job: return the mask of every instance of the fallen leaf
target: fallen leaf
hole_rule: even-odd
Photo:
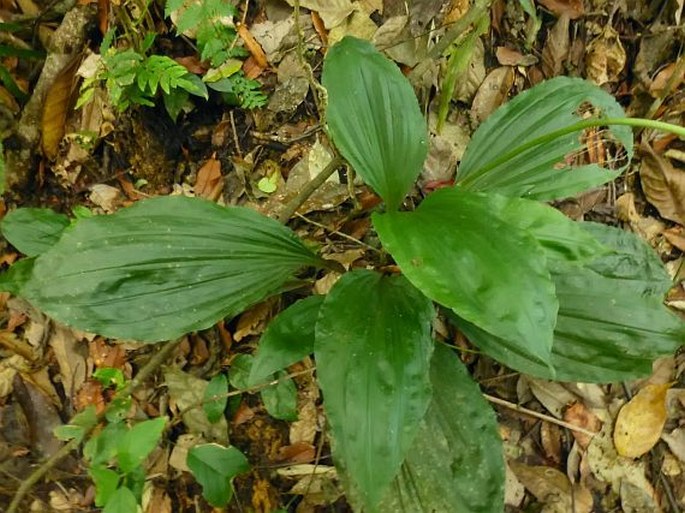
[[[678,89],[685,79],[685,70],[681,70],[679,77],[673,77],[673,74],[676,68],[676,63],[671,63],[659,71],[653,80],[649,85],[649,92],[654,97],[661,97],[669,81],[672,81],[669,91],[674,91]]]
[[[568,477],[555,468],[544,466],[530,466],[514,461],[510,465],[514,473],[523,486],[540,502],[544,504],[546,513],[566,513],[573,510],[572,487]]]
[[[640,171],[640,178],[642,186],[648,201],[655,206],[663,218],[685,225],[685,172],[676,168],[665,158],[655,153],[653,149],[644,142],[641,146],[642,156]]]
[[[564,412],[563,419],[567,422],[591,432],[598,432],[601,428],[602,423],[598,417],[596,416],[579,401],[570,405]],[[585,450],[592,439],[588,434],[573,430],[572,434],[580,446]]]
[[[661,437],[667,444],[672,453],[682,462],[685,463],[685,428],[679,427],[668,433],[663,434]]]
[[[76,81],[76,74],[81,62],[81,56],[79,55],[66,64],[56,76],[46,95],[43,107],[41,123],[41,143],[44,154],[48,159],[53,160],[57,157],[60,143],[65,133],[65,127],[67,116],[72,104]]]
[[[626,62],[626,53],[620,40],[619,34],[611,26],[607,25],[603,30],[601,34],[591,41],[586,48],[585,64],[588,78],[599,85],[609,82],[613,82],[617,81],[621,72],[625,66]]]
[[[514,81],[514,73],[512,68],[508,66],[504,66],[496,68],[488,74],[475,95],[471,109],[472,117],[479,123],[485,120],[494,110],[505,102]]]
[[[271,317],[273,307],[275,303],[272,298],[256,305],[245,312],[241,315],[238,321],[235,332],[233,334],[233,340],[239,341],[248,336],[262,333],[268,321]]]
[[[648,452],[658,442],[667,419],[666,394],[672,383],[657,385],[648,385],[643,388],[626,404],[621,409],[617,417],[614,432],[614,444],[619,455],[632,458],[637,458]]]
[[[567,15],[572,20],[580,18],[584,13],[584,9],[583,0],[537,0],[537,2],[551,12],[556,16],[560,17],[563,15]]]
[[[121,203],[123,198],[122,197],[121,192],[118,188],[104,184],[95,184],[89,188],[92,190],[88,197],[93,204],[103,209],[107,213],[112,213],[117,210]]]
[[[215,201],[219,198],[223,189],[224,180],[221,171],[221,164],[214,153],[202,166],[198,171],[194,189],[196,196]]]
[[[251,55],[255,60],[258,66],[265,70],[268,66],[268,64],[266,56],[261,46],[243,23],[237,24],[238,34],[245,43],[245,45]]]
[[[87,368],[86,360],[87,348],[74,334],[72,330],[60,325],[55,325],[54,330],[49,339],[49,344],[53,351],[59,365],[61,381],[64,388],[64,392],[67,398],[73,399],[76,391],[82,386],[85,381]]]
[[[570,43],[569,26],[569,22],[570,18],[566,14],[562,14],[553,27],[549,30],[542,52],[542,70],[546,78],[551,78],[561,74],[566,60],[569,54]]]
[[[496,57],[500,65],[505,66],[530,66],[535,64],[538,62],[538,58],[533,55],[525,55],[513,49],[499,45],[495,51]]]

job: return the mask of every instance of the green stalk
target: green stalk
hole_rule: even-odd
[[[466,179],[457,182],[461,185],[468,185],[492,169],[506,162],[528,150],[535,147],[552,141],[560,137],[589,128],[615,125],[621,125],[659,130],[672,133],[680,137],[685,139],[685,127],[680,126],[669,123],[649,119],[639,118],[594,118],[580,121],[574,124],[536,138],[525,143],[502,155],[483,167],[479,168],[477,172],[466,177]]]

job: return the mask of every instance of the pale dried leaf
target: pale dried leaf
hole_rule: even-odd
[[[84,384],[86,378],[87,366],[86,359],[88,351],[86,346],[74,335],[73,331],[66,327],[56,324],[49,340],[49,345],[53,350],[59,366],[61,379],[64,389],[65,395],[72,400],[75,396],[75,392]]]
[[[641,145],[643,155],[640,168],[640,176],[642,187],[649,202],[656,207],[662,217],[676,222],[685,226],[685,172],[676,168],[665,158],[655,153],[647,143]]]
[[[525,497],[525,488],[518,479],[515,474],[511,469],[511,468],[507,463],[505,470],[506,470],[505,477],[505,505],[515,508],[519,507]]]
[[[523,485],[537,500],[545,505],[545,511],[548,513],[566,513],[572,510],[572,486],[567,476],[556,469],[551,467],[541,466],[530,466],[517,462],[511,462],[510,465],[517,478]]]
[[[549,31],[542,52],[542,72],[548,79],[562,74],[564,68],[564,64],[569,54],[570,39],[569,28],[569,18],[567,14],[563,14]]]
[[[625,66],[626,62],[626,53],[621,41],[618,33],[611,26],[607,25],[604,29],[602,33],[590,42],[587,47],[585,61],[587,75],[589,79],[599,85],[609,82],[613,82],[617,81],[621,72]]]
[[[614,444],[619,455],[626,457],[636,458],[648,452],[658,442],[667,419],[666,394],[672,383],[657,385],[648,385],[644,387],[625,405],[621,409],[617,417],[614,432]]]
[[[538,379],[529,378],[529,384],[531,391],[535,397],[551,414],[560,419],[562,418],[564,409],[570,404],[576,401],[577,398],[560,384],[555,382]]]
[[[625,481],[621,483],[619,494],[620,493],[621,506],[624,513],[660,513],[661,509],[652,492],[639,487],[632,483]]]
[[[94,184],[91,188],[91,193],[89,194],[89,198],[93,204],[103,209],[107,213],[112,213],[117,210],[121,203],[123,198],[122,197],[121,192],[118,188],[104,184]]]
[[[498,46],[495,52],[496,57],[500,65],[505,66],[530,66],[535,64],[538,62],[538,58],[531,54],[525,55],[516,50],[502,46]]]
[[[661,437],[667,444],[672,453],[682,462],[685,463],[685,427],[679,427],[668,433],[664,433]]]
[[[475,95],[471,109],[472,118],[480,123],[486,119],[495,109],[504,103],[513,84],[514,78],[513,68],[506,66],[502,66],[493,70],[488,74]]]
[[[191,472],[186,461],[188,452],[191,448],[206,441],[201,436],[193,434],[180,434],[173,446],[171,454],[169,458],[169,465],[174,468],[180,471]]]

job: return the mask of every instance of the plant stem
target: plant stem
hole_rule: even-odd
[[[554,140],[565,135],[571,134],[588,128],[617,125],[646,128],[665,131],[673,133],[685,139],[685,128],[674,124],[643,118],[594,118],[580,121],[574,124],[533,139],[519,146],[495,159],[486,165],[478,169],[475,173],[471,174],[462,180],[458,180],[458,183],[463,186],[471,184],[487,172],[506,162],[530,149]]]
[[[48,471],[54,467],[73,450],[78,448],[81,441],[87,438],[93,428],[86,432],[81,440],[73,439],[64,445],[54,454],[37,468],[22,482],[15,494],[6,513],[16,513],[21,502],[31,489]],[[115,399],[129,395],[136,389],[161,366],[179,345],[180,340],[166,343],[159,352],[152,356],[146,364],[131,381],[116,394]],[[115,401],[113,400],[108,408],[97,416],[97,421],[96,425],[104,419],[111,406]]]
[[[343,161],[341,157],[336,155],[321,172],[306,184],[294,198],[287,203],[278,218],[278,221],[285,225],[288,221],[308,198],[318,188],[342,165]]]

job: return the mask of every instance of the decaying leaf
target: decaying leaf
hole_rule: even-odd
[[[674,167],[669,160],[659,155],[648,144],[644,143],[640,146],[642,150],[642,160],[640,168],[640,177],[642,186],[648,201],[657,208],[662,217],[676,222],[685,226],[685,172]]]
[[[607,25],[599,36],[592,40],[587,47],[585,60],[587,75],[589,79],[599,85],[609,82],[615,82],[618,78],[626,63],[626,53],[620,40],[619,34],[611,26]]]
[[[219,198],[223,189],[224,181],[221,172],[221,164],[214,153],[202,166],[198,171],[194,190],[196,195],[210,200],[215,201]]]
[[[614,431],[614,444],[619,455],[627,457],[637,458],[648,452],[658,442],[667,418],[666,399],[666,394],[672,383],[656,385],[648,385],[641,389],[636,396],[623,406],[618,415]]]
[[[76,72],[80,66],[81,58],[79,55],[66,65],[57,75],[53,83],[47,92],[43,108],[41,124],[42,137],[41,141],[43,152],[48,159],[53,160],[57,157],[60,143],[65,133],[65,123],[72,101],[75,87]]]
[[[555,15],[560,17],[566,15],[572,20],[580,18],[584,13],[584,7],[583,0],[538,0],[538,3],[550,11]]]
[[[474,98],[471,110],[473,118],[479,122],[484,121],[494,110],[505,102],[514,80],[514,73],[512,68],[508,66],[503,66],[493,70],[488,74],[478,90]]]
[[[567,14],[562,14],[555,24],[549,31],[542,52],[542,71],[547,78],[551,78],[562,73],[564,63],[569,55],[570,38],[569,31],[569,25],[570,19]]]

